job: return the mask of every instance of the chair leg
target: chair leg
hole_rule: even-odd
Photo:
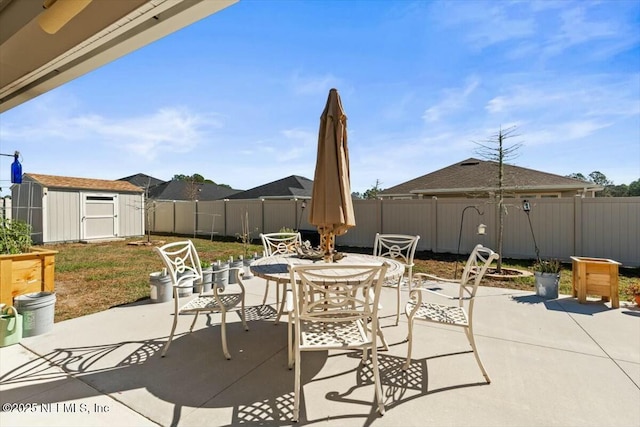
[[[487,383],[488,384],[492,383],[482,363],[477,350],[476,346],[475,341],[471,327],[469,327],[464,329],[471,346],[477,363]]]
[[[408,321],[408,329],[407,342],[408,340],[407,349],[407,357],[402,369],[405,370],[409,369],[411,362],[412,342],[413,322],[413,318],[409,318]]]
[[[265,305],[266,303],[267,298],[269,289],[269,282],[267,279],[265,287],[265,291],[263,299],[262,305]]]
[[[375,388],[375,398],[376,398],[380,415],[384,415],[385,411],[385,408],[383,399],[381,382],[379,369],[378,364],[377,349],[375,344],[371,349],[372,357],[372,367],[374,376]]]
[[[240,314],[242,323],[245,330],[246,331],[250,330],[249,329],[248,326],[246,322],[246,316],[245,305],[244,294],[243,297],[241,301],[241,310]]]
[[[401,277],[396,288],[397,292],[396,317],[395,324],[395,326],[398,326],[399,322],[400,310],[400,299],[401,295],[400,291],[402,278]]]
[[[165,344],[162,351],[161,356],[161,357],[165,357],[173,338],[177,324],[178,319],[178,315],[177,312],[174,316],[174,319],[169,338],[167,342]]]
[[[227,360],[231,360],[231,356],[228,350],[226,336],[226,311],[222,311],[221,314],[221,336],[223,352]]]
[[[198,310],[197,312],[196,310],[194,317],[194,318],[191,324],[190,329],[189,331],[192,332],[194,327],[199,314]]]
[[[289,315],[288,324],[288,336],[287,340],[288,354],[288,369],[290,370],[292,369],[294,364],[293,355],[293,323],[291,318]]]
[[[294,405],[292,417],[292,422],[297,422],[299,419],[299,414],[301,379],[301,373],[300,352],[296,343],[294,343],[295,357],[295,366],[294,373],[295,371],[294,388]]]
[[[285,292],[283,292],[283,296],[278,305],[279,305],[278,311],[276,319],[274,323],[274,325],[278,325],[283,314],[286,304]],[[280,284],[276,284],[276,286],[280,287]],[[278,300],[279,298],[279,290],[278,292]],[[286,286],[284,283],[282,286]]]

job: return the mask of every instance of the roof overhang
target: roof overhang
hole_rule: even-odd
[[[46,33],[38,22],[43,13],[51,13],[50,9],[43,9],[43,0],[0,0],[0,113],[14,107],[167,35],[185,27],[235,3],[240,0],[93,0],[82,10],[53,34]],[[57,0],[59,5],[74,0]]]

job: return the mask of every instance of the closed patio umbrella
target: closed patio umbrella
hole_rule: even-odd
[[[320,243],[325,255],[325,261],[332,261],[336,236],[345,234],[349,228],[355,226],[355,218],[351,195],[349,161],[347,142],[347,118],[342,107],[340,97],[336,89],[331,89],[327,101],[326,106],[320,118],[317,158],[313,187],[309,222],[317,227],[320,237]]]

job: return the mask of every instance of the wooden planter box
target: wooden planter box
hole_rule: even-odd
[[[43,291],[54,292],[55,255],[57,251],[38,248],[32,248],[31,252],[27,253],[10,255],[0,255],[0,302],[9,305],[13,305],[13,298],[23,294]]]
[[[578,298],[579,303],[585,303],[587,295],[596,295],[601,296],[604,301],[611,301],[612,308],[619,308],[618,271],[620,263],[614,260],[598,258],[578,257],[572,256],[572,270],[573,296]]]

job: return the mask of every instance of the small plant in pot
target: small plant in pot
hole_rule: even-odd
[[[625,290],[625,294],[629,297],[630,300],[634,300],[636,304],[636,305],[640,307],[640,283],[633,283],[629,285],[628,285]]]
[[[554,299],[558,297],[558,291],[560,276],[561,265],[560,261],[556,259],[544,260],[538,259],[533,266],[535,282],[536,295],[546,298],[550,298]]]
[[[28,223],[18,220],[10,220],[3,217],[0,221],[0,254],[19,254],[29,252],[32,245],[31,232],[31,227]]]

